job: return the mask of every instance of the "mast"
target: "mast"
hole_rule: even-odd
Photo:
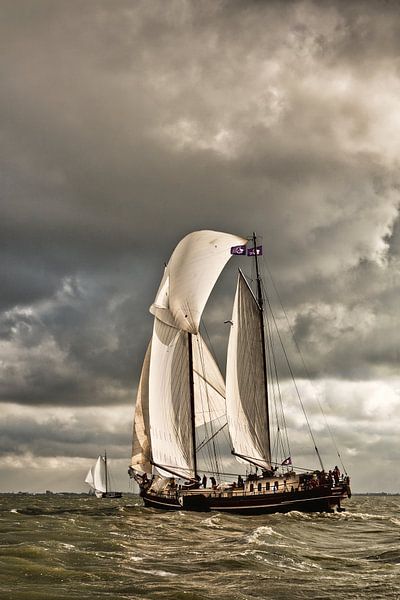
[[[266,409],[267,425],[268,447],[268,453],[269,459],[271,462],[270,424],[269,411],[268,389],[267,372],[267,367],[266,350],[265,337],[264,314],[264,310],[260,275],[259,270],[257,250],[256,232],[253,232],[253,241],[255,265],[256,271],[257,293],[257,299],[260,311],[260,328],[262,348],[263,373]]]
[[[197,479],[197,466],[196,445],[195,422],[195,413],[194,390],[193,363],[192,335],[192,334],[188,332],[188,346],[189,368],[189,381],[190,403],[191,432],[192,436],[193,458],[194,478]]]
[[[108,491],[108,475],[107,460],[106,449],[104,455],[105,468],[105,472],[106,494]]]

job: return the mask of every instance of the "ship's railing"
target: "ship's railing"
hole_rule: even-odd
[[[264,495],[272,495],[278,493],[293,493],[301,491],[308,491],[316,488],[333,489],[341,489],[347,482],[346,476],[341,476],[337,484],[326,480],[321,481],[317,479],[295,480],[290,481],[270,480],[270,484],[269,489],[264,480],[245,482],[243,487],[233,486],[219,486],[215,488],[205,488],[201,487],[194,489],[185,489],[184,487],[176,485],[166,489],[157,491],[157,495],[167,498],[175,498],[178,491],[186,496],[194,496],[202,494],[208,497],[212,497],[216,498],[221,497],[253,496]]]

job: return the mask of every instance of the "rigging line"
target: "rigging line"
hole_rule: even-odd
[[[280,432],[280,426],[277,407],[277,393],[276,389],[277,377],[275,372],[275,379],[274,376],[273,366],[275,363],[275,357],[272,346],[272,338],[270,324],[267,312],[265,312],[266,338],[268,358],[269,356],[268,365],[268,377],[271,390],[269,397],[272,397],[274,413],[276,425],[276,433],[272,450],[275,454],[276,461],[278,459],[279,447],[282,443]],[[272,427],[271,429],[271,435],[272,433]]]
[[[204,318],[202,318],[201,321],[202,329],[204,332],[204,336],[206,345],[219,370],[220,370],[218,364],[217,358],[211,340]],[[230,441],[229,434],[226,432],[229,430],[224,430],[223,435],[225,440],[230,446]],[[223,416],[226,420],[227,417],[226,412],[226,401],[224,404],[225,412]],[[218,452],[218,459],[221,463],[222,459],[221,452]],[[221,417],[222,419],[222,414]]]
[[[278,299],[283,312],[291,334],[293,340],[298,353],[299,354],[305,371],[308,379],[312,382],[311,376],[307,367],[302,353],[292,328],[283,304],[281,298],[277,289],[271,272],[266,261],[264,263],[267,271],[271,280],[273,287]],[[342,468],[347,476],[347,472],[337,445],[336,440],[333,434],[326,416],[320,401],[316,392],[315,391],[315,396],[320,410],[322,414],[329,433],[334,447],[339,458]]]
[[[205,384],[205,393],[208,411],[210,415],[212,408],[208,386],[217,391],[207,380],[205,376],[206,372],[206,362],[205,353],[208,349],[200,334],[197,337],[197,345],[202,369],[204,374],[201,378]],[[216,471],[219,469],[219,457],[214,440],[211,449],[208,445],[208,457],[211,467],[215,466]],[[208,430],[209,428],[213,434],[213,424],[211,420],[209,423],[204,422],[206,436],[209,435]],[[212,435],[210,439],[211,441],[216,436]],[[211,353],[210,351],[211,359],[212,357]],[[204,444],[200,447],[204,447]]]
[[[221,394],[221,393],[215,386],[210,383],[204,374],[200,372],[195,368],[193,368],[193,372],[197,374],[203,381],[217,393],[221,398],[225,399],[225,395]],[[205,359],[201,359],[203,368],[205,369],[204,360]],[[199,348],[199,353],[204,355],[204,353]]]
[[[212,432],[214,432],[214,422],[210,420],[207,426],[207,430],[210,429],[210,431],[213,435],[210,440],[212,443],[208,448],[210,467],[214,469],[217,473],[221,467],[220,463],[221,461],[221,456],[215,440],[216,434]],[[208,387],[206,385],[207,399],[207,405],[210,411],[211,411],[213,403],[212,395],[211,397]],[[208,349],[205,342],[202,339],[202,341],[208,353]],[[225,402],[224,404],[225,413],[226,413]],[[203,345],[201,350],[204,352]],[[211,389],[215,387],[210,385]],[[203,358],[204,361],[204,355]]]
[[[271,350],[271,354],[273,358],[275,378],[278,390],[279,402],[280,400],[281,415],[285,438],[285,441],[287,445],[289,456],[291,456],[291,451],[286,420],[282,397],[281,389],[279,381],[277,364],[276,361],[276,354],[274,348],[274,341],[272,333],[272,329],[267,314],[267,323],[269,334],[270,334],[269,339]],[[285,449],[283,443],[283,438],[281,441],[281,445],[283,453],[285,453]],[[277,420],[278,422],[278,415]]]
[[[290,364],[286,350],[284,346],[283,341],[279,332],[274,314],[273,315],[271,304],[267,295],[266,298],[272,317],[275,327],[285,358],[293,383],[295,387],[298,398],[306,421],[311,438],[313,442],[316,453],[322,469],[323,471],[324,469],[323,463],[318,449],[316,443],[307,414],[305,410],[304,406],[294,375],[293,371]]]
[[[203,317],[202,316],[201,321],[202,328],[204,331],[204,338],[206,338],[206,344],[214,360],[218,367],[218,363],[217,359],[211,340],[208,330]]]
[[[211,438],[204,440],[201,443],[197,448],[197,451],[201,450],[201,449],[218,435],[227,425],[227,423],[224,423],[212,436]]]

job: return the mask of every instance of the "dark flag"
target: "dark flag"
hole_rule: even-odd
[[[291,465],[292,463],[291,457],[289,457],[285,459],[281,464],[283,466],[287,465]]]
[[[231,247],[230,253],[233,255],[246,255],[246,245],[239,245]]]
[[[254,247],[252,248],[247,249],[247,256],[253,256],[257,255],[258,256],[263,254],[262,247],[263,246],[257,246],[256,249]]]

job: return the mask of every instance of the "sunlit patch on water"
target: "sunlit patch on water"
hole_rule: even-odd
[[[148,574],[153,575],[159,577],[170,577],[168,576],[176,577],[176,574],[174,573],[169,572],[161,570],[142,570],[142,572]]]

